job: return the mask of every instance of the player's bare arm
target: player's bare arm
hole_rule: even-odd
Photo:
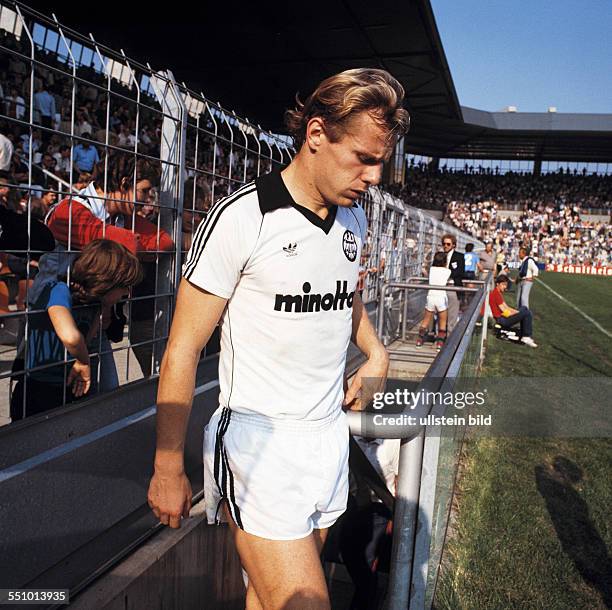
[[[375,330],[369,319],[366,309],[359,295],[356,292],[353,302],[352,325],[352,340],[368,359],[365,364],[361,366],[353,378],[348,390],[345,395],[344,405],[353,410],[361,410],[369,403],[370,393],[384,390],[389,363],[389,357],[385,348],[378,338]],[[367,387],[367,396],[362,393],[363,378],[370,378],[379,380],[375,387]]]
[[[184,446],[186,430],[192,404],[196,371],[201,351],[209,339],[226,306],[226,300],[198,288],[183,279],[179,289],[175,313],[166,350],[162,361],[157,401],[157,445],[154,466],[155,470],[149,486],[148,499],[149,505],[161,522],[175,528],[180,527],[180,517],[187,517],[191,504],[191,487],[184,471]],[[197,316],[192,315],[194,311],[198,312]]]

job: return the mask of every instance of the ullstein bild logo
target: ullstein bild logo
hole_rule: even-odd
[[[346,307],[351,308],[353,304],[354,292],[348,292],[348,282],[346,281],[336,281],[336,289],[335,293],[317,294],[316,293],[310,294],[311,286],[310,282],[305,282],[302,287],[304,294],[300,295],[290,295],[276,294],[274,311],[282,311],[284,306],[284,312],[317,312],[321,310],[342,310]]]

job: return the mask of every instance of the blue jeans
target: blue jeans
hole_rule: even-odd
[[[518,301],[519,305],[529,308],[529,296],[533,283],[534,282],[524,280],[519,283],[517,302]]]
[[[506,329],[508,329],[520,322],[521,336],[524,337],[532,337],[532,315],[530,310],[526,306],[521,306],[518,311],[518,313],[508,317],[500,317],[496,319],[496,322]]]

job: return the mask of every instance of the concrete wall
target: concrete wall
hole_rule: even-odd
[[[70,609],[78,610],[243,610],[245,601],[245,589],[238,557],[227,525],[219,526],[207,526],[202,501],[192,508],[190,518],[183,521],[182,527],[178,531],[163,526],[157,534],[125,560],[87,588],[71,602]]]

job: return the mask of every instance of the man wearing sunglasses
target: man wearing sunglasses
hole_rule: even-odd
[[[446,265],[451,271],[451,278],[455,286],[463,286],[462,282],[465,272],[465,268],[464,255],[456,251],[456,236],[449,234],[445,234],[442,238],[442,246],[443,250],[446,255]],[[456,324],[459,313],[459,298],[462,293],[452,292],[448,292],[448,320],[447,324],[449,334]]]

